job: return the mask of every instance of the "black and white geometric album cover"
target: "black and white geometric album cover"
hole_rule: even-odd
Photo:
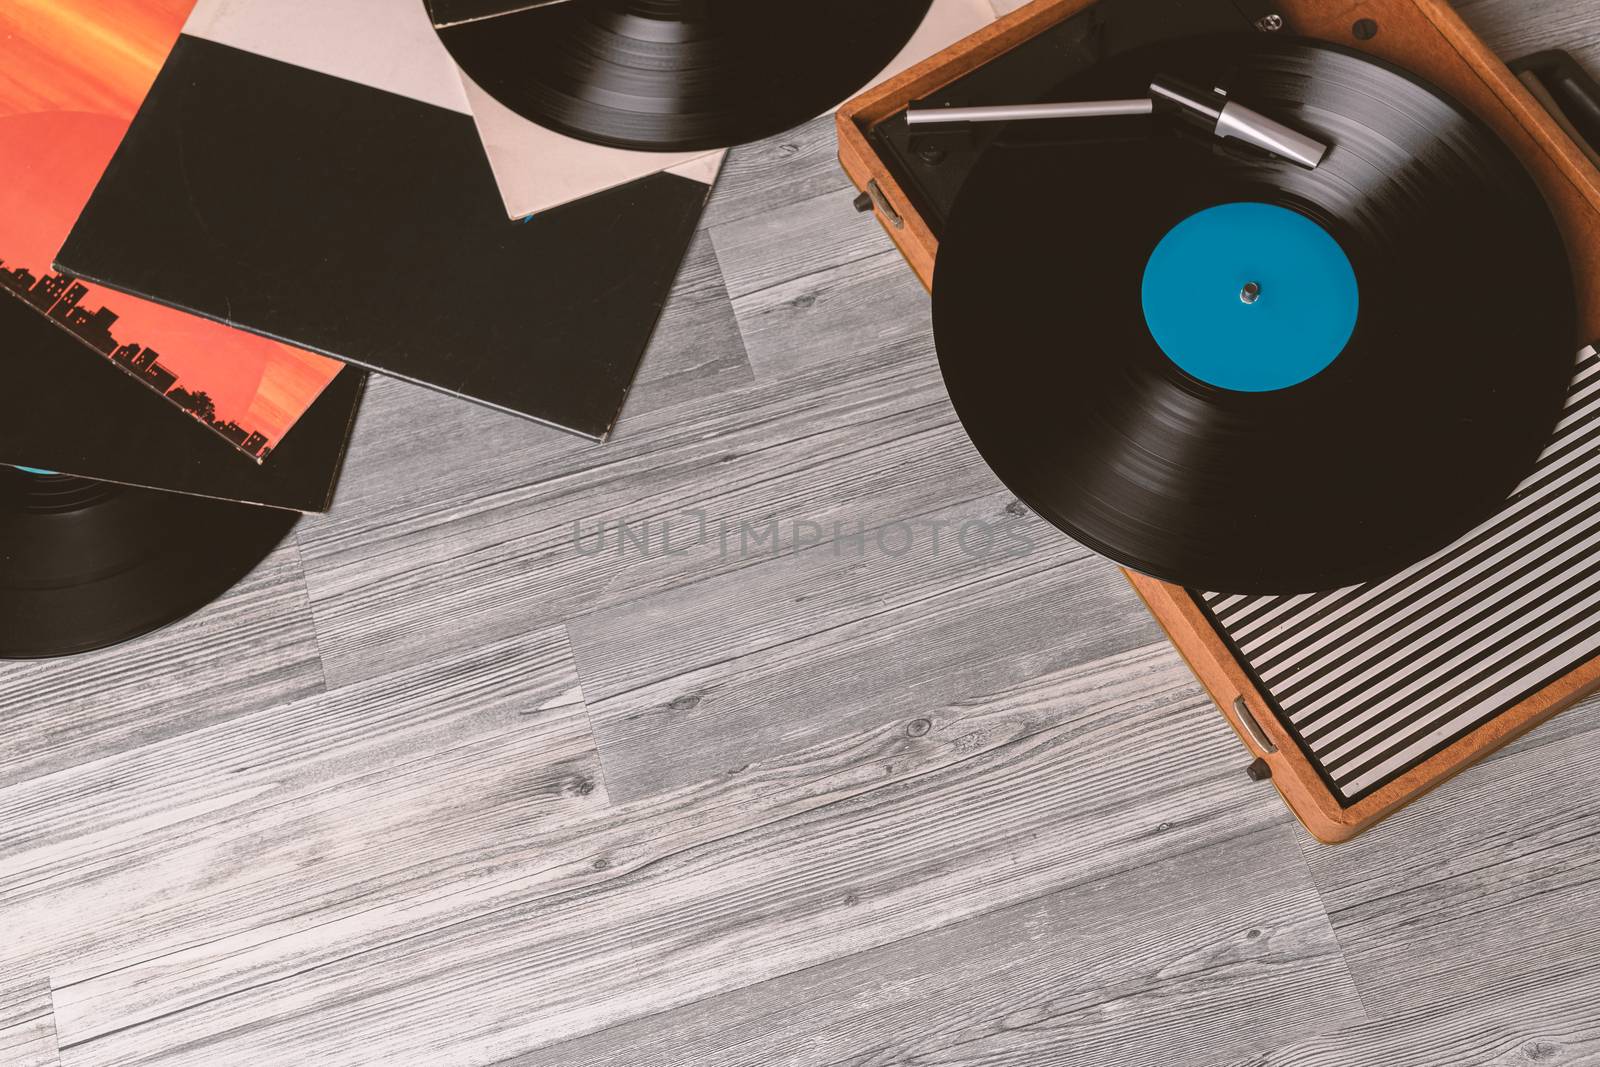
[[[123,143],[58,257],[58,265],[93,281],[600,440],[610,434],[709,194],[709,184],[662,172],[517,223],[508,218],[477,133],[460,77],[421,3],[414,0],[276,0],[272,3],[200,0]]]
[[[1323,593],[1287,597],[1193,594],[1328,785],[1349,805],[1600,655],[1600,354],[1592,346],[1581,353],[1562,419],[1535,469],[1495,516],[1438,553],[1380,582]]]

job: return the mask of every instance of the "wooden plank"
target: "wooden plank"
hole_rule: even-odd
[[[179,624],[126,645],[62,661],[0,662],[0,707],[4,707],[4,739],[0,746],[0,787],[243,716],[273,705],[310,696],[323,688],[320,659],[297,548],[291,539],[226,596]]]
[[[726,550],[740,565],[639,591],[611,609],[591,612],[569,624],[590,698],[596,700],[623,693],[670,674],[748,654],[927,597],[950,586],[965,586],[1019,572],[1036,574],[1086,553],[1019,507],[987,477],[962,469],[962,454],[945,444],[960,433],[952,427],[940,432],[919,434],[882,451],[906,492],[863,501],[860,511],[843,520],[784,512],[728,524],[726,541],[717,532],[719,513],[712,513],[712,544],[692,546],[713,557]],[[877,470],[840,462],[830,473],[841,479],[868,480]],[[977,498],[947,506],[940,488],[954,484]]]
[[[610,445],[544,449],[545,439],[518,434],[473,435],[485,423],[419,391],[378,390],[376,426],[394,428],[409,440],[390,450],[368,449],[351,462],[352,504],[307,526],[301,542],[329,684],[338,685],[395,670],[421,656],[462,650],[600,608],[619,571],[613,556],[582,554],[573,542],[580,523],[677,519],[696,509],[733,522],[799,512],[819,521],[849,518],[875,488],[894,481],[887,469],[861,487],[830,477],[830,466],[879,442],[903,439],[924,427],[942,389],[934,373],[907,371],[904,354],[892,352],[846,381],[827,366],[771,384],[643,413]],[[703,567],[713,551],[679,567]]]
[[[569,824],[543,822],[510,840],[496,860],[492,878],[457,878],[445,892],[367,901],[365,909],[317,909],[309,922],[283,923],[266,914],[263,928],[220,938],[205,936],[209,927],[177,932],[200,942],[188,949],[158,943],[160,954],[147,963],[136,953],[105,960],[84,952],[63,967],[64,996],[84,998],[89,983],[115,991],[105,999],[115,1011],[148,984],[167,989],[167,1004],[176,996],[171,983],[194,983],[210,996],[295,976],[323,959],[348,957],[520,903],[531,897],[600,889],[610,881],[660,862],[750,831],[786,817],[801,816],[868,790],[909,781],[931,770],[969,759],[984,749],[1021,741],[1038,731],[1042,705],[1059,706],[1083,720],[1154,715],[1193,689],[1164,644],[1035,683],[1019,703],[998,694],[923,732],[892,728],[839,738],[783,761],[749,769],[734,780],[610,813],[588,810]],[[336,756],[329,762],[359,776],[360,765],[394,762],[379,750],[371,760]],[[417,676],[401,676],[384,688],[391,690],[419,689]],[[180,777],[171,793],[193,791]],[[343,749],[313,738],[315,749]],[[426,733],[407,745],[426,748]],[[284,724],[291,735],[299,734],[294,721]]]
[[[1306,856],[1372,1016],[1381,1019],[1434,1004],[1462,1003],[1572,973],[1600,971],[1600,929],[1592,920],[1600,910],[1600,884],[1593,875],[1594,844],[1600,832],[1592,769],[1600,754],[1600,701],[1565,712],[1567,730],[1582,722],[1588,728],[1545,743],[1533,734],[1436,790],[1426,802],[1410,806],[1375,830],[1344,846],[1307,846]]]
[[[938,366],[931,335],[931,314],[927,294],[908,272],[898,254],[889,253],[857,260],[780,283],[737,299],[735,306],[755,373],[767,379],[795,374],[815,365],[833,365],[839,374],[850,375],[871,353],[901,349],[918,355],[918,372]]]
[[[1134,678],[1155,696],[1084,708],[1057,726],[973,735],[960,724],[913,739],[896,723],[891,737],[923,759],[861,762],[868,737],[837,741],[796,762],[622,809],[602,821],[548,827],[534,852],[506,858],[491,877],[456,881],[447,897],[426,896],[361,914],[303,922],[276,937],[256,928],[244,944],[207,938],[180,953],[111,971],[91,960],[57,989],[64,1064],[209,1063],[484,1062],[593,1031],[1022,902],[1286,823],[1282,809],[1223,757],[1233,745],[1221,724],[1203,714],[1179,664],[1169,656],[1160,671],[1141,666]],[[979,713],[1011,719],[1072,681],[1049,675]],[[1148,742],[1129,752],[1125,738],[1143,733]]]
[[[1040,676],[1065,673],[1151,638],[1153,631],[1119,604],[1114,581],[1096,582],[1097,570],[1080,564],[1062,574],[986,583],[789,642],[777,648],[664,678],[640,689],[590,705],[614,796],[633,801],[702,780],[745,773],[752,766],[785,761],[802,749],[851,732],[944,730],[966,719],[966,710],[1025,691]],[[1030,722],[1053,723],[1076,705],[1028,709]]]
[[[882,231],[869,217],[856,214],[838,194],[827,194],[715,229],[711,233],[725,268],[747,351],[758,376],[764,379],[793,374],[818,365],[862,366],[879,358],[879,353],[901,348],[923,354],[929,371],[935,368],[929,299]]]
[[[1407,1010],[1391,1018],[1334,1029],[1319,1036],[1239,1061],[1234,1067],[1344,1067],[1351,1064],[1403,1064],[1407,1067],[1457,1067],[1461,1065],[1574,1065],[1600,1063],[1600,973],[1591,970],[1521,983],[1502,996],[1464,998]]]
[[[1148,643],[1159,631],[1134,611],[1115,571],[1063,539],[1042,537],[1028,553],[1013,558],[969,559],[953,548],[936,555],[925,543],[923,561],[840,558],[825,546],[786,560],[575,624],[572,639],[584,673],[596,735],[617,800],[633,800],[785,756],[833,736],[898,723],[913,731],[959,719],[959,709],[1001,693],[1024,691],[1031,679]],[[970,516],[1003,516],[1026,528],[1038,520],[1004,515],[1009,496],[994,496],[937,517],[954,523]],[[1040,723],[1054,721],[1054,709],[1039,710]]]
[[[880,227],[851,210],[848,196],[829,193],[763,212],[755,216],[715,227],[711,231],[730,294],[735,300],[787,281],[893,251],[893,247]]]
[[[0,982],[0,1062],[9,1067],[57,1067],[58,1059],[49,981],[42,979],[24,982],[9,978]]]
[[[485,878],[551,819],[604,806],[603,784],[565,636],[559,627],[451,659],[443,658],[384,679],[213,725],[0,790],[0,825],[7,827],[0,896],[7,936],[0,940],[0,973],[51,973],[64,1032],[85,1012],[82,977],[136,990],[155,974],[186,973],[192,947],[203,943],[246,959],[254,945],[339,917],[407,907]],[[129,990],[115,998],[115,1011],[137,1011],[138,994]],[[169,989],[163,1004],[176,1010],[186,994]]]
[[[1296,1033],[1307,1036],[1365,1019],[1313,886],[1292,861],[1294,833],[1279,826],[1056,893],[744,989],[501,1062],[497,1067],[731,1067],[735,1065],[878,1065],[935,1062],[944,1065],[1040,1067],[1109,1063],[1158,1067],[1212,1063]]]

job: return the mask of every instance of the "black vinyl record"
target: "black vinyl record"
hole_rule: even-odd
[[[883,70],[906,45],[929,10],[931,0],[810,0],[803,4],[781,4],[766,0],[568,0],[559,3],[438,29],[441,38],[464,71],[489,94],[528,120],[574,137],[612,147],[661,151],[713,150],[760,139],[805,122],[831,109]]]
[[[289,512],[0,467],[0,659],[30,659],[76,654],[120,643],[181,619],[216,599],[256,567],[291,530],[299,516]]]
[[[1180,43],[1129,52],[1051,99],[1136,97],[1160,74],[1207,86],[1333,146],[1313,171],[1167,117],[1014,124],[976,166],[950,217],[935,273],[934,324],[941,366],[957,411],[984,459],[1027,505],[1070,535],[1123,565],[1170,582],[1214,592],[1287,594],[1337,588],[1387,576],[1443,547],[1492,515],[1526,475],[1550,440],[1575,363],[1576,301],[1562,237],[1528,172],[1479,120],[1406,73],[1336,46],[1258,34]],[[1285,286],[1251,286],[1246,231],[1256,215],[1309,235],[1315,269],[1264,261],[1262,273],[1285,275]],[[1262,361],[1243,380],[1193,372],[1193,354],[1231,359],[1246,347],[1225,329],[1179,344],[1196,321],[1235,323],[1243,308],[1267,308],[1277,331],[1249,335]],[[1157,265],[1193,234],[1187,263],[1201,265],[1171,285]]]

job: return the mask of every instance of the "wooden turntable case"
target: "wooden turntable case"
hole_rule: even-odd
[[[1539,183],[1567,239],[1579,297],[1580,333],[1586,339],[1600,337],[1600,174],[1523,85],[1444,0],[1280,0],[1276,6],[1296,33],[1352,46],[1402,66],[1447,91],[1485,120],[1526,164]],[[1328,843],[1348,840],[1457,772],[1600,687],[1600,658],[1594,659],[1516,704],[1348,807],[1330,789],[1188,590],[1126,570],[1125,574],[1250,751],[1270,768],[1271,781],[1313,836]],[[989,27],[846,104],[837,115],[841,162],[858,189],[870,194],[878,218],[924,284],[931,289],[938,241],[866,134],[872,127],[1034,36],[1093,5],[1093,0],[1034,0]],[[1368,18],[1377,24],[1377,34],[1359,40],[1355,24]]]

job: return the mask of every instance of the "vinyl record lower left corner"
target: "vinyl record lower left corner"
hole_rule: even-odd
[[[0,659],[44,659],[87,653],[132,640],[187,617],[219,598],[257,567],[288,535],[300,517],[296,513],[213,499],[136,488],[40,471],[0,466]]]

